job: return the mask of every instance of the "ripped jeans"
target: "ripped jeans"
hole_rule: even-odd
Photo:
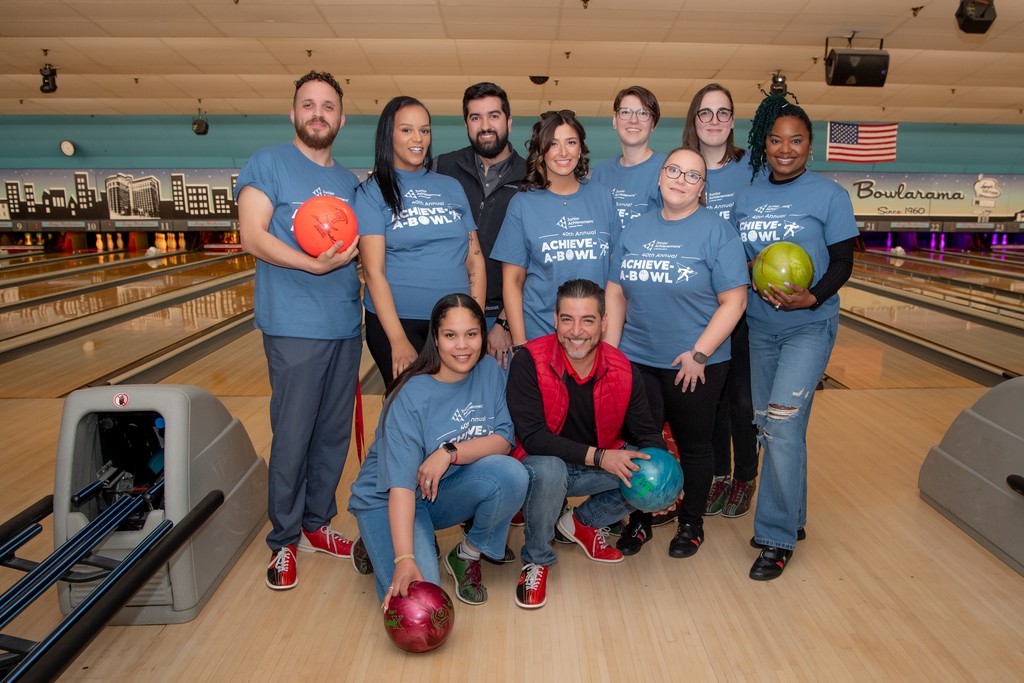
[[[807,457],[806,434],[815,390],[826,366],[836,339],[838,320],[838,316],[826,320],[812,323],[781,334],[768,334],[751,321],[749,333],[752,399],[759,440],[763,448],[763,461],[754,522],[754,539],[761,544],[791,550],[795,547],[797,529],[805,525],[807,508]]]

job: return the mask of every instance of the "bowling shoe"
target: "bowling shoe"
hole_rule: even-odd
[[[302,552],[322,552],[340,558],[350,558],[353,542],[334,530],[328,525],[324,525],[314,532],[310,532],[303,529],[297,549]]]
[[[583,525],[575,517],[573,511],[569,510],[557,521],[557,527],[566,537],[579,545],[590,559],[598,562],[611,563],[622,562],[623,554],[618,550],[607,545],[607,533],[606,529],[600,529]]]
[[[267,570],[266,585],[273,590],[285,590],[293,588],[298,585],[297,574],[296,549],[295,545],[287,545],[279,549],[272,554],[272,558]]]
[[[462,601],[468,604],[475,605],[483,604],[487,599],[487,590],[483,585],[480,565],[480,561],[461,557],[458,552],[460,545],[456,545],[445,558],[444,565],[447,571],[454,579],[457,597]]]
[[[521,527],[525,526],[525,520],[522,511],[518,511],[515,515],[511,521],[509,526],[516,527]]]
[[[786,565],[792,556],[793,551],[769,546],[763,548],[759,556],[755,561],[749,573],[750,579],[761,581],[768,581],[780,577]]]
[[[732,479],[728,476],[715,476],[707,500],[705,515],[710,516],[719,514],[725,506],[729,498],[729,495],[732,484]]]
[[[727,502],[721,511],[723,517],[730,518],[735,518],[743,516],[749,512],[756,487],[756,480],[743,481],[737,480],[732,483],[732,485]]]
[[[623,555],[629,556],[638,553],[644,544],[651,539],[653,534],[651,524],[640,515],[634,515],[635,519],[632,519],[626,527],[616,544],[617,549],[621,551]]]
[[[368,575],[373,573],[372,563],[369,557],[362,539],[357,537],[352,546],[351,551],[351,559],[353,566],[358,573],[364,575]]]
[[[522,608],[531,609],[542,607],[546,602],[546,583],[549,567],[530,563],[523,566],[516,589],[515,603]]]
[[[689,523],[680,523],[676,533],[669,545],[669,556],[676,558],[685,558],[693,556],[698,550],[704,539],[703,529],[700,525]]]

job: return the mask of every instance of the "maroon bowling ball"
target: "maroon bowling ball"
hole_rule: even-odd
[[[444,590],[435,584],[427,582],[413,582],[409,588],[407,597],[393,597],[384,613],[384,623],[386,632],[396,646],[405,651],[413,653],[420,653],[430,651],[442,645],[450,634],[454,625],[454,608],[452,600]]]

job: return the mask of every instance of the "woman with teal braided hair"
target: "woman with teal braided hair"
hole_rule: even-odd
[[[850,198],[842,186],[807,169],[812,153],[812,124],[805,111],[784,95],[770,95],[763,100],[755,115],[748,141],[754,183],[737,198],[733,217],[749,260],[771,244],[783,241],[797,243],[810,255],[815,275],[808,288],[785,282],[792,294],[773,286],[764,294],[749,290],[747,311],[751,372],[751,391],[759,442],[763,448],[763,465],[751,544],[762,551],[748,574],[756,581],[779,578],[792,556],[798,539],[803,538],[807,511],[807,458],[806,433],[814,392],[830,356],[838,330],[839,290],[852,273],[854,242],[858,232]]]

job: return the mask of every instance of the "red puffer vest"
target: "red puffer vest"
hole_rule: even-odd
[[[625,444],[621,432],[632,389],[632,370],[629,360],[615,348],[601,341],[597,357],[596,380],[594,384],[594,409],[598,440],[597,447],[609,449],[619,449]],[[568,391],[564,383],[564,377],[567,372],[564,353],[554,333],[531,341],[525,345],[534,360],[547,426],[554,433],[560,433],[568,413]],[[521,461],[527,454],[518,440],[512,456]]]

